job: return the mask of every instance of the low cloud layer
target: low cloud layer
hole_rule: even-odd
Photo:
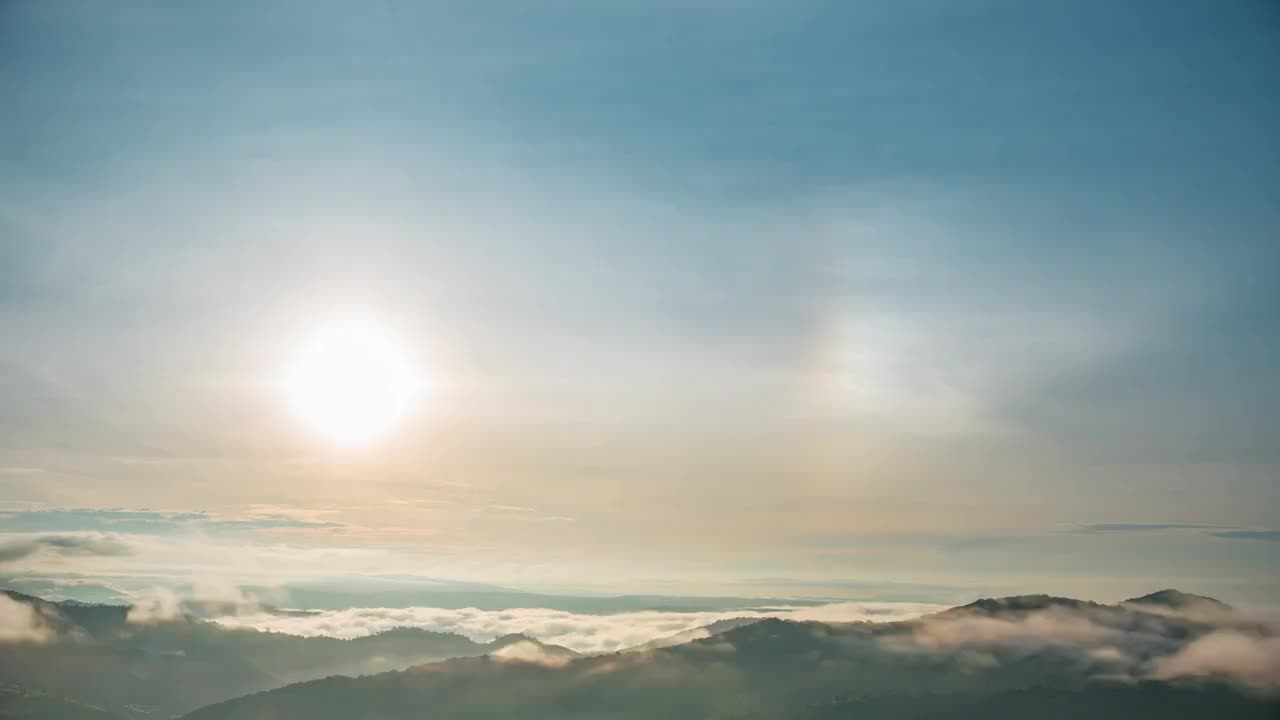
[[[40,616],[35,608],[28,604],[16,601],[0,593],[0,642],[9,643],[43,642],[52,638],[53,633]]]
[[[190,615],[205,616],[212,610],[234,609],[235,614],[257,615],[264,612],[258,599],[247,594],[235,584],[211,578],[196,578],[191,585],[191,592],[185,596],[164,587],[155,587],[135,597],[130,605],[126,620],[131,624],[141,625],[178,620]]]
[[[1119,681],[1203,679],[1224,680],[1269,693],[1280,691],[1280,628],[1274,620],[1218,606],[1191,605],[1183,611],[1161,606],[1121,608],[1103,606],[1051,607],[1030,613],[993,616],[982,612],[952,612],[917,622],[909,633],[884,637],[882,646],[894,652],[952,657],[974,668],[994,668],[1034,661],[1050,652],[1062,665],[1090,677]]]
[[[1280,691],[1280,637],[1265,637],[1232,630],[1224,630],[1211,633],[1194,641],[1174,655],[1157,661],[1153,669],[1153,676],[1162,679],[1173,679],[1191,677],[1229,679],[1273,692]]]
[[[729,618],[750,617],[758,618],[771,617],[828,622],[888,621],[908,619],[939,610],[941,606],[917,603],[872,603],[844,602],[810,607],[779,607],[766,609],[716,612],[674,612],[652,611],[591,615],[535,608],[487,611],[470,608],[456,610],[424,607],[396,609],[384,608],[356,608],[291,617],[264,613],[252,613],[218,618],[217,622],[230,627],[244,627],[307,636],[360,637],[400,627],[413,627],[460,634],[482,642],[513,633],[526,634],[545,643],[561,645],[582,653],[617,651]]]

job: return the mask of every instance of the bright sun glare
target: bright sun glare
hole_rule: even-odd
[[[423,389],[419,376],[394,337],[373,323],[353,320],[333,325],[313,335],[296,352],[284,373],[282,389],[290,411],[310,429],[331,442],[348,447],[365,446],[386,435],[410,412]]]

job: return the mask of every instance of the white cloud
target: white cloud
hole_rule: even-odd
[[[595,615],[536,608],[526,608],[491,611],[468,608],[459,610],[424,607],[398,608],[355,608],[294,617],[284,617],[265,613],[243,614],[218,618],[217,622],[230,627],[246,627],[305,636],[323,635],[346,638],[358,637],[401,627],[414,627],[461,634],[478,641],[488,641],[506,634],[519,633],[585,653],[617,651],[724,619],[740,617],[772,617],[829,622],[885,621],[907,619],[938,610],[939,606],[915,603],[870,603],[844,602],[810,607],[778,607],[763,611],[683,612],[648,611]]]
[[[127,614],[127,622],[131,624],[146,624],[171,621],[181,616],[181,600],[177,594],[165,588],[155,588],[132,603]]]
[[[0,642],[43,642],[52,638],[53,632],[42,620],[36,610],[30,605],[16,601],[5,595],[0,594]]]
[[[1036,656],[1047,650],[1055,650],[1062,657],[1075,657],[1084,671],[1097,678],[1137,680],[1144,679],[1210,678],[1224,680],[1264,691],[1280,691],[1280,629],[1255,614],[1221,608],[1190,607],[1185,613],[1175,609],[1143,606],[1143,613],[1128,613],[1111,608],[1077,608],[1053,607],[1026,615],[994,617],[978,613],[949,613],[919,621],[907,634],[885,636],[881,646],[896,652],[942,654],[990,666]]]
[[[523,641],[508,645],[493,653],[494,657],[501,660],[532,663],[556,667],[560,667],[568,663],[572,658],[567,655],[558,655],[547,652],[542,646],[530,641]]]
[[[1154,665],[1153,676],[1162,679],[1197,677],[1234,679],[1263,690],[1280,691],[1280,637],[1262,637],[1233,630],[1220,630],[1197,639],[1171,657],[1162,658]]]
[[[993,646],[1015,647],[1033,651],[1052,646],[1098,646],[1121,635],[1119,631],[1094,623],[1085,615],[1069,610],[1053,608],[1019,619],[965,616],[943,617],[921,624],[909,637],[910,643],[918,647],[935,650]]]

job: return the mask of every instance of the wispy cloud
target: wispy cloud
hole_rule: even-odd
[[[132,554],[134,548],[114,536],[98,534],[84,535],[48,535],[25,538],[0,544],[0,564],[12,563],[42,553],[64,556],[89,557],[96,556],[123,556]]]
[[[1080,527],[1076,532],[1089,533],[1109,533],[1148,532],[1174,530],[1193,530],[1216,529],[1223,528],[1219,525],[1213,525],[1190,523],[1160,522],[1124,522],[1120,523],[1102,523],[1085,525]]]
[[[234,515],[221,515],[204,512],[175,512],[145,509],[101,508],[52,508],[48,509],[6,511],[0,515],[0,531],[17,532],[52,532],[85,531],[118,532],[138,534],[169,534],[179,532],[198,531],[214,533],[223,532],[242,532],[297,529],[329,529],[343,527],[341,523],[300,518],[281,513]]]
[[[1152,676],[1162,679],[1191,677],[1236,679],[1249,685],[1269,690],[1280,690],[1280,637],[1263,637],[1234,630],[1219,630],[1197,639],[1173,655],[1156,661]]]
[[[527,513],[534,512],[534,508],[523,506],[500,504],[489,504],[488,508],[495,511],[502,512],[508,512]]]
[[[45,472],[44,468],[21,466],[0,466],[0,475],[32,475],[41,474]]]
[[[1280,542],[1280,530],[1230,530],[1226,531],[1209,532],[1210,536],[1226,539],[1235,539],[1267,541]]]
[[[343,523],[328,521],[316,521],[302,520],[281,515],[268,515],[264,516],[242,519],[226,519],[220,520],[208,519],[201,521],[204,527],[211,530],[244,531],[301,528],[336,528],[345,527]]]
[[[32,605],[16,601],[5,595],[0,595],[0,642],[44,642],[53,637],[52,631],[42,620]]]
[[[493,653],[493,657],[501,661],[510,661],[532,663],[553,667],[562,667],[571,661],[571,656],[548,652],[546,648],[534,642],[529,641],[514,643],[506,646]]]
[[[1192,531],[1203,531],[1204,534],[1215,538],[1233,540],[1251,540],[1280,542],[1280,530],[1260,530],[1208,524],[1171,522],[1121,522],[1119,523],[1099,523],[1080,526],[1074,532],[1086,534],[1131,533],[1139,533],[1187,530]]]

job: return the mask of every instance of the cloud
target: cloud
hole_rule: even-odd
[[[0,564],[12,563],[40,553],[44,553],[62,556],[88,557],[95,556],[124,556],[132,554],[132,547],[111,535],[99,534],[87,534],[85,535],[40,535],[0,544]]]
[[[771,617],[828,622],[886,621],[908,619],[939,610],[940,606],[915,603],[867,603],[846,602],[812,607],[778,607],[769,609],[716,612],[678,612],[652,611],[630,612],[607,615],[591,615],[536,608],[487,611],[473,608],[453,609],[422,607],[400,608],[356,608],[292,617],[261,613],[221,617],[215,621],[230,627],[247,627],[306,636],[360,637],[400,627],[415,627],[440,632],[458,633],[479,641],[487,641],[509,634],[525,634],[546,643],[560,645],[584,653],[617,651],[725,619],[743,617]]]
[[[761,613],[756,617],[777,617],[790,620],[831,623],[854,622],[889,622],[910,619],[942,610],[947,606],[928,603],[894,602],[838,602],[823,605],[792,608],[779,608],[785,611],[781,613]],[[732,616],[741,617],[743,613],[727,613]]]
[[[1131,681],[1148,679],[1209,678],[1228,681],[1267,692],[1280,690],[1280,628],[1268,619],[1223,607],[1207,613],[1203,607],[1180,609],[1143,606],[1139,613],[1130,609],[1093,605],[1080,607],[1054,606],[1033,612],[1000,616],[977,612],[950,612],[918,620],[907,634],[888,634],[880,640],[883,647],[896,652],[952,657],[963,663],[994,667],[1042,657],[1046,651],[1052,651],[1055,657],[1094,678]]]
[[[111,583],[78,577],[73,574],[59,573],[49,577],[32,577],[25,574],[18,575],[0,575],[0,586],[28,595],[37,596],[50,601],[74,600],[82,602],[105,604],[128,604],[129,593]]]
[[[531,663],[553,667],[561,667],[567,664],[572,660],[572,656],[551,653],[546,649],[533,641],[521,641],[507,645],[493,653],[492,656],[501,660]]]
[[[126,621],[131,624],[150,624],[178,620],[190,614],[200,616],[208,614],[211,607],[217,612],[233,615],[256,615],[264,612],[260,599],[249,595],[239,586],[223,578],[202,577],[193,579],[188,592],[180,594],[167,587],[154,587],[132,599]]]
[[[54,633],[44,622],[34,607],[26,603],[16,601],[0,593],[0,642],[12,643],[17,642],[44,642],[50,640]]]
[[[1229,531],[1211,532],[1210,535],[1218,538],[1229,539],[1241,539],[1280,542],[1280,530],[1252,531],[1254,530],[1233,530]]]
[[[1228,526],[1190,523],[1157,523],[1127,522],[1125,523],[1105,523],[1084,525],[1077,529],[1077,533],[1132,533],[1177,530],[1203,530],[1208,535],[1216,538],[1238,540],[1251,540],[1280,542],[1280,530],[1256,530],[1235,528]]]
[[[197,531],[213,533],[228,533],[299,529],[331,529],[345,526],[337,522],[303,519],[278,512],[228,516],[199,512],[173,512],[142,509],[102,508],[56,508],[52,509],[6,511],[0,518],[0,529],[12,531],[43,532],[66,531],[90,531],[144,534],[170,534]]]
[[[182,616],[182,600],[176,593],[164,588],[157,588],[137,599],[130,606],[127,614],[126,623],[142,625],[173,621]]]
[[[226,531],[241,531],[310,528],[335,528],[346,527],[343,523],[328,521],[314,521],[302,520],[281,515],[269,515],[243,519],[216,520],[210,519],[205,520],[200,524],[203,528],[213,531],[221,530]]]
[[[983,648],[996,647],[1014,648],[1027,653],[1039,651],[1047,647],[1099,646],[1116,638],[1120,631],[1099,625],[1077,612],[1064,609],[1053,608],[1018,619],[1009,619],[979,616],[975,617],[963,616],[941,618],[922,623],[909,637],[910,642],[918,647],[934,650],[947,650],[977,647]]]
[[[1223,526],[1188,523],[1154,523],[1128,522],[1126,523],[1104,523],[1084,525],[1077,531],[1085,533],[1111,533],[1134,532],[1145,532],[1188,529],[1217,529]]]
[[[1219,630],[1197,639],[1172,656],[1158,659],[1151,674],[1158,679],[1175,679],[1188,677],[1234,679],[1255,687],[1273,692],[1280,691],[1280,637],[1253,635],[1234,630]]]

